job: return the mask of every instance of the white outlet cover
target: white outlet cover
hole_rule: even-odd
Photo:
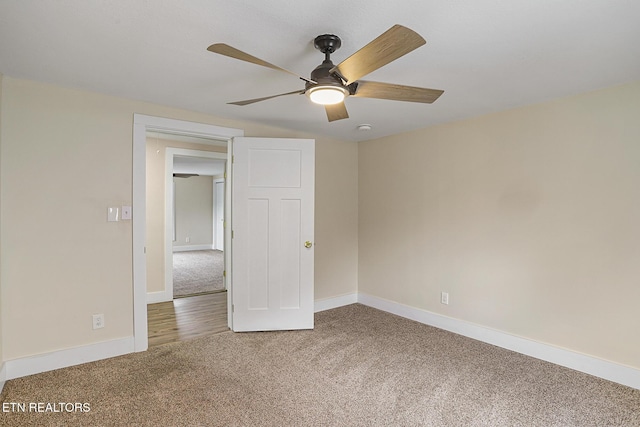
[[[444,304],[448,305],[449,303],[449,294],[446,292],[441,292],[441,303]]]
[[[102,314],[94,314],[92,317],[93,323],[93,327],[94,331],[96,329],[103,328],[104,326],[104,315]]]
[[[132,218],[132,211],[131,206],[122,206],[121,219],[124,220],[131,220]]]

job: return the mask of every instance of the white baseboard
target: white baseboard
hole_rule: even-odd
[[[174,246],[173,248],[173,252],[195,251],[200,250],[210,250],[214,249],[213,245],[211,244],[207,244],[209,245],[196,245]]]
[[[336,297],[317,300],[314,301],[314,312],[318,312],[339,307],[351,304],[358,303],[358,293],[353,293]]]
[[[162,302],[170,301],[173,299],[173,295],[170,294],[165,291],[158,291],[156,292],[148,292],[147,295],[147,304],[152,304]]]
[[[1,393],[4,387],[6,378],[6,371],[5,364],[3,361],[0,365],[0,393]]]
[[[98,343],[80,347],[56,351],[39,355],[6,361],[0,368],[0,392],[5,381],[25,376],[108,358],[135,352],[133,337],[121,339]],[[315,301],[315,311],[320,311],[356,303],[358,298],[356,293]],[[167,301],[172,300],[172,295],[167,300],[165,291],[147,293],[147,299],[148,303]]]
[[[576,352],[527,339],[478,325],[402,304],[363,293],[358,293],[358,302],[362,304],[425,324],[452,332],[523,354],[553,363],[634,388],[640,389],[640,370]]]
[[[422,323],[452,332],[513,351],[573,369],[640,390],[640,370],[565,349],[527,339],[475,324],[402,304],[363,293],[354,293],[331,298],[316,300],[314,312],[318,312],[351,304],[358,303]],[[126,354],[134,352],[134,337],[120,339],[18,359],[6,361],[0,367],[0,393],[6,380]],[[155,292],[146,295],[159,294],[165,292]]]
[[[134,337],[125,338],[107,341],[69,349],[61,350],[43,354],[6,361],[3,368],[4,372],[3,381],[76,365],[122,355],[134,352]]]

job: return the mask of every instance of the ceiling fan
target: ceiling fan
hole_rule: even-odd
[[[417,32],[400,25],[395,25],[336,66],[330,59],[330,55],[340,48],[342,42],[338,36],[330,34],[318,35],[314,41],[314,46],[325,55],[325,60],[311,72],[310,78],[302,77],[290,71],[267,62],[223,43],[212,44],[207,50],[219,54],[291,74],[305,81],[305,89],[265,97],[228,103],[242,106],[282,96],[296,94],[306,94],[313,102],[324,105],[329,122],[349,118],[343,99],[349,96],[426,103],[433,103],[445,91],[439,90],[362,80],[359,79],[427,43]]]

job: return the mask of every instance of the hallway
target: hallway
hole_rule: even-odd
[[[176,299],[172,301],[150,304],[147,310],[149,347],[208,335],[228,331],[227,308],[227,291]]]

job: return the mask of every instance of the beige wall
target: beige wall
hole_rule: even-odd
[[[196,176],[188,178],[174,178],[175,188],[175,213],[176,239],[173,243],[173,247],[200,245],[212,245],[213,241],[213,178],[210,176]]]
[[[359,291],[397,302],[640,369],[640,309],[640,219],[640,82],[618,87],[359,144]],[[439,304],[441,290],[450,293],[450,305]]]
[[[130,221],[106,222],[106,207],[132,203],[132,138],[133,114],[138,113],[244,129],[247,136],[314,138],[314,136],[245,122],[231,121],[207,115],[120,98],[6,77],[3,81],[2,104],[2,176],[0,247],[2,252],[0,264],[3,358],[7,360],[131,336],[133,332],[132,278],[132,233]],[[316,137],[316,298],[320,299],[356,292],[357,285],[357,144]],[[90,327],[93,313],[105,313],[105,328],[93,331]]]
[[[3,75],[4,74],[0,73],[0,196],[2,193],[2,149],[1,151],[2,143],[2,106],[3,100],[2,95],[3,79]],[[3,341],[2,336],[3,314],[1,300],[2,302],[2,278],[1,269],[2,267],[0,262],[0,370],[2,367],[3,359]],[[2,206],[1,197],[0,198],[0,213],[2,209],[1,206]],[[0,259],[2,258],[1,245],[0,246]],[[0,230],[1,228],[1,217],[0,215]]]
[[[640,143],[640,82],[579,96],[358,144],[316,137],[316,300],[358,291],[634,367],[640,367],[640,346],[637,339],[640,272],[636,265],[640,254],[640,191]],[[131,203],[133,113],[139,113],[244,129],[247,136],[314,138],[310,135],[130,100],[0,76],[0,353],[3,361],[132,335],[132,238],[130,222],[106,223],[106,207]],[[105,313],[106,328],[91,330],[92,313]],[[451,293],[448,307],[438,303],[441,290]]]
[[[216,146],[163,139],[153,133],[147,137],[146,150],[146,219],[147,231],[146,235],[147,287],[147,292],[161,292],[165,290],[165,243],[164,239],[165,231],[165,186],[166,182],[165,171],[166,148],[179,148],[203,151],[226,152],[226,147]]]

